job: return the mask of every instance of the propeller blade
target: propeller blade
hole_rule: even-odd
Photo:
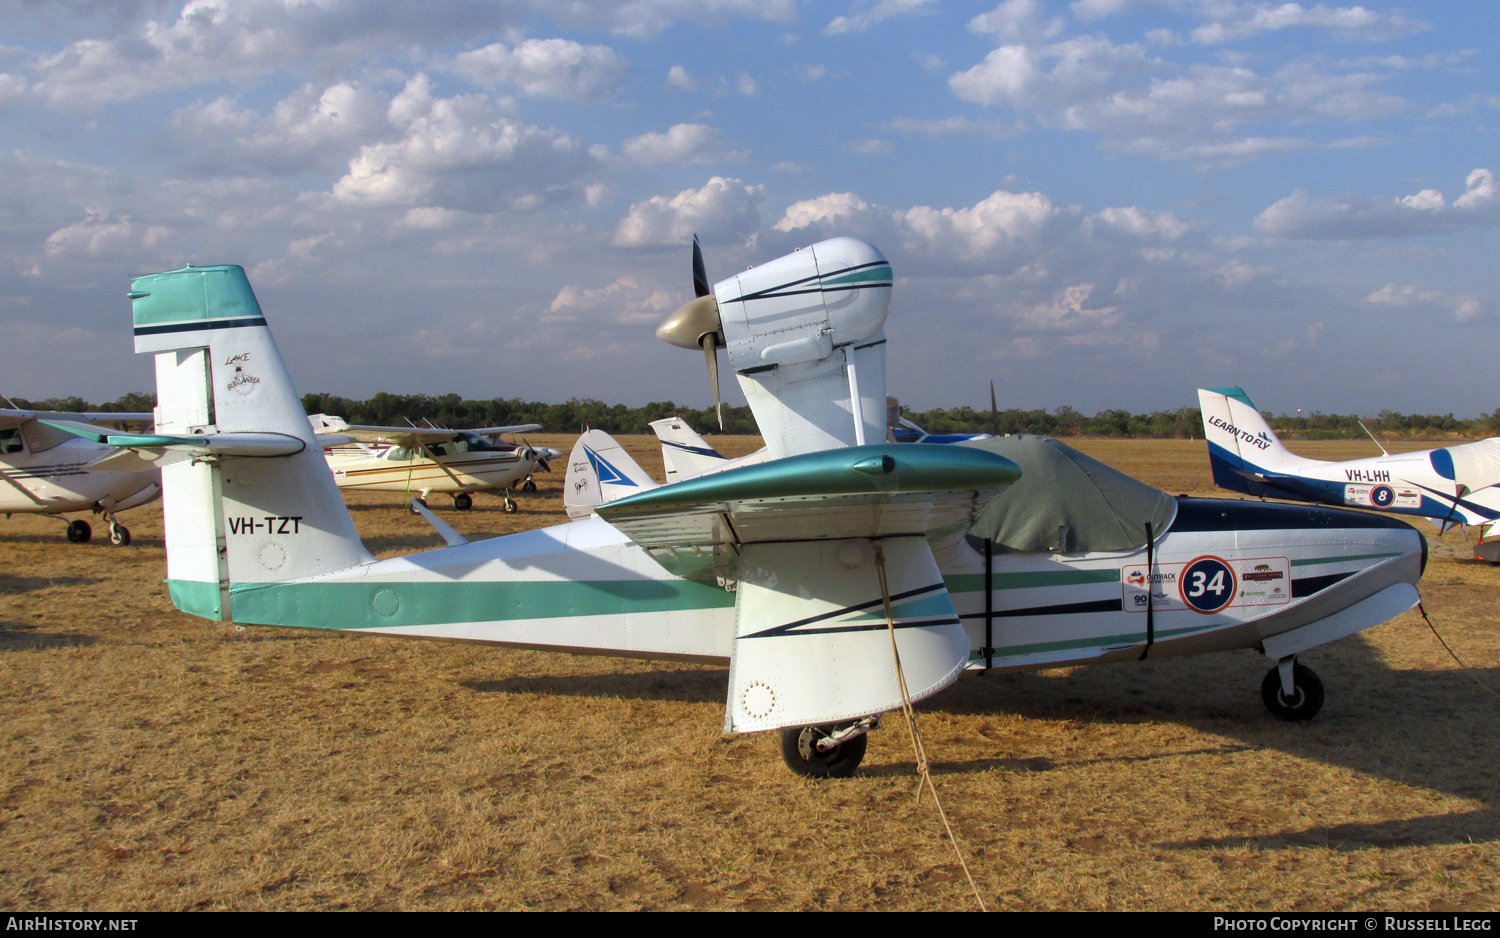
[[[692,268],[695,297],[702,297],[710,294],[712,290],[707,278],[706,269],[698,237],[694,233],[693,245]]]
[[[537,463],[541,470],[545,472],[550,472],[550,467],[548,461],[545,459],[540,459]]]
[[[705,353],[707,367],[720,431],[724,430],[722,415],[722,408],[720,396],[719,379],[717,364],[717,351],[714,334],[703,335],[702,346]]]

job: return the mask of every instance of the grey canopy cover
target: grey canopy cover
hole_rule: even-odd
[[[1011,459],[1021,467],[1023,475],[984,510],[969,531],[970,538],[993,540],[998,551],[1035,552],[1061,549],[1066,552],[1124,551],[1142,548],[1146,542],[1145,524],[1149,521],[1157,538],[1175,516],[1176,499],[1048,437],[1015,435],[958,444],[985,449]]]

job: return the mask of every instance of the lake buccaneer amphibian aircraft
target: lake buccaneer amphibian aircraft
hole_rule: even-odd
[[[1327,462],[1297,456],[1286,449],[1242,388],[1199,389],[1200,406],[1215,484],[1223,488],[1257,496],[1372,509],[1430,517],[1444,529],[1452,523],[1483,525],[1482,538],[1473,550],[1476,558],[1500,564],[1500,437],[1455,446],[1340,462]]]
[[[472,505],[472,492],[501,491],[503,511],[511,513],[518,509],[509,494],[512,486],[535,492],[536,486],[530,476],[536,471],[550,471],[549,460],[562,456],[556,449],[507,444],[498,439],[501,435],[540,429],[540,424],[531,424],[460,430],[425,427],[399,427],[350,425],[341,418],[317,413],[308,417],[315,432],[325,437],[324,454],[339,488],[415,493],[422,506],[433,491],[452,495],[456,510],[468,510]]]
[[[66,413],[0,408],[0,512],[54,515],[65,522],[68,541],[83,544],[92,538],[92,528],[86,520],[61,518],[62,514],[89,511],[103,515],[108,523],[111,543],[121,547],[130,544],[130,531],[115,518],[116,513],[150,502],[160,495],[159,475],[155,467],[118,452],[115,448],[80,438],[48,424],[48,419],[90,423],[99,433],[126,426],[149,426],[153,416],[148,413]]]
[[[1296,654],[1390,619],[1415,604],[1426,544],[1415,529],[1384,517],[1315,507],[1172,498],[1052,441],[1024,437],[962,445],[885,444],[885,335],[893,275],[882,253],[864,241],[826,240],[708,286],[660,329],[670,340],[714,357],[722,347],[753,409],[770,459],[601,503],[593,514],[560,525],[468,544],[448,528],[446,548],[378,561],[362,546],[241,267],[190,268],[135,278],[132,287],[136,351],[155,355],[160,405],[156,435],[107,435],[106,442],[158,457],[163,473],[168,588],[179,609],[241,624],[348,630],[557,650],[729,663],[726,732],[780,730],[787,765],[806,775],[850,775],[880,715],[901,705],[892,641],[912,700],[935,694],[967,671],[1029,669],[1257,647],[1275,662],[1261,687],[1268,706],[1284,719],[1308,718],[1322,704],[1321,684]],[[258,382],[235,381],[225,363],[247,355]]]

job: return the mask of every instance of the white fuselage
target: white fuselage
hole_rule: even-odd
[[[539,459],[527,457],[520,448],[497,446],[481,450],[452,453],[442,452],[435,461],[412,448],[355,444],[330,447],[324,453],[339,488],[386,491],[458,493],[511,488],[522,482],[537,469]]]
[[[984,554],[962,540],[935,557],[971,643],[968,668],[1029,669],[1137,658],[1148,641],[1147,613],[1150,606],[1153,657],[1255,647],[1419,579],[1424,551],[1421,536],[1404,524],[1361,526],[1357,514],[1343,513],[1355,527],[1247,527],[1242,520],[1215,524],[1211,516],[1225,505],[1261,511],[1260,503],[1185,499],[1177,521],[1155,544],[1148,584],[1145,550],[1086,553],[997,553],[992,556],[988,605]],[[658,658],[728,661],[735,642],[735,594],[712,584],[679,579],[610,524],[596,517],[544,529],[369,564],[343,574],[234,590],[234,621],[282,625],[280,610],[296,607],[323,628]],[[1351,633],[1376,622],[1352,622]]]
[[[28,445],[0,455],[0,512],[57,514],[93,510],[121,510],[147,502],[159,495],[159,472],[88,471],[85,467],[89,462],[116,451],[113,447],[74,438],[33,454]]]

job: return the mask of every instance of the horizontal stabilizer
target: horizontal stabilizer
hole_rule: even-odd
[[[306,448],[305,442],[297,437],[273,432],[245,432],[181,435],[117,433],[86,423],[56,420],[43,420],[45,424],[83,438],[121,448],[165,451],[178,450],[197,455],[218,455],[254,458],[271,458],[295,455]]]

